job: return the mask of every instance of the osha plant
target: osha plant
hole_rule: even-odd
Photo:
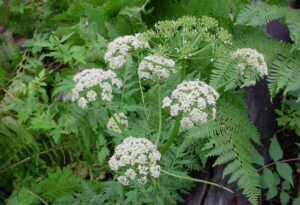
[[[166,176],[196,182],[206,183],[232,192],[232,190],[215,183],[190,177],[185,174],[179,174],[175,172],[184,172],[188,170],[183,166],[174,171],[166,170],[163,165],[164,160],[168,160],[170,148],[178,146],[179,136],[185,136],[188,131],[198,126],[204,127],[218,117],[217,106],[220,95],[216,88],[205,82],[206,78],[200,76],[210,76],[212,69],[199,69],[191,64],[198,64],[205,61],[211,64],[216,59],[229,52],[231,43],[231,36],[226,30],[219,26],[218,22],[213,18],[204,16],[200,18],[190,17],[183,17],[175,21],[166,21],[158,22],[153,29],[144,33],[119,37],[108,44],[107,49],[103,57],[108,69],[86,69],[75,75],[73,79],[76,85],[72,91],[72,98],[83,109],[87,108],[88,103],[100,103],[104,108],[109,110],[111,117],[107,122],[107,130],[122,135],[122,143],[112,140],[118,144],[108,163],[111,170],[116,173],[116,179],[125,186],[135,188],[140,185],[156,187],[157,180]],[[252,76],[258,75],[262,77],[267,74],[267,67],[263,56],[259,53],[252,49],[239,49],[231,54],[230,60],[235,62],[238,68],[233,71],[241,77],[239,82],[243,85],[249,85],[253,84]],[[129,111],[124,109],[124,104],[133,102],[129,100],[124,102],[124,88],[120,98],[120,92],[112,87],[120,88],[127,85],[121,82],[122,76],[127,69],[132,69],[133,76],[130,83],[138,84],[140,93],[139,99],[145,118],[139,109]],[[150,115],[157,112],[157,131],[150,127],[147,131],[141,126],[139,132],[145,133],[143,137],[132,137],[131,133],[138,131],[131,127],[132,115],[150,126],[149,111]],[[152,90],[156,91],[155,101],[157,110],[147,107],[148,103],[145,97]],[[257,190],[254,184],[253,192],[248,190],[246,194],[252,203],[256,205],[257,197]],[[170,112],[163,112],[162,108],[170,108]],[[101,101],[96,101],[97,96],[101,96]],[[127,68],[128,61],[132,66]],[[212,145],[207,146],[214,150]],[[173,124],[172,129],[169,124]]]

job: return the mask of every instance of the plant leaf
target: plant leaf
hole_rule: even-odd
[[[279,175],[287,181],[293,186],[292,172],[292,168],[286,163],[276,163],[276,169]]]
[[[278,160],[282,159],[283,155],[283,153],[279,143],[276,137],[275,137],[271,140],[271,144],[269,149],[269,153],[271,157],[274,161],[278,161]]]

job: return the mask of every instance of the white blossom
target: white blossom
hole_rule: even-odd
[[[87,108],[89,102],[95,101],[99,93],[102,100],[110,101],[113,97],[112,92],[112,86],[116,86],[117,88],[121,88],[122,82],[118,79],[116,74],[112,70],[105,71],[101,69],[95,68],[90,69],[86,69],[77,74],[72,78],[75,83],[75,87],[71,90],[71,101],[77,101],[78,105],[83,109]]]
[[[104,59],[105,61],[111,69],[116,69],[120,68],[125,64],[127,56],[131,50],[135,50],[139,49],[150,48],[149,43],[144,41],[140,38],[140,34],[135,34],[137,35],[128,35],[120,37],[117,38],[108,44],[106,53],[104,55]]]
[[[116,146],[113,156],[109,159],[109,166],[111,170],[116,172],[120,175],[116,178],[119,182],[126,186],[130,184],[131,181],[136,181],[142,185],[147,183],[149,177],[159,178],[160,174],[160,166],[156,163],[161,159],[161,155],[154,144],[146,138],[135,137],[129,136],[131,137],[126,138],[122,143]]]
[[[120,128],[117,123],[118,122],[121,127],[125,130],[127,130],[128,126],[128,120],[125,114],[121,112],[119,113],[115,113],[109,120],[107,124],[107,128],[112,131],[119,133],[121,133],[122,132]],[[117,122],[115,120],[116,118]]]
[[[175,73],[175,61],[172,60],[162,56],[156,55],[149,55],[144,58],[139,65],[138,70],[138,72],[139,78],[145,80],[149,79],[155,81],[159,80],[166,79],[172,74]]]
[[[165,108],[169,107],[171,116],[175,117],[181,113],[183,114],[181,121],[181,127],[184,129],[188,129],[192,128],[195,124],[199,123],[200,124],[205,124],[208,120],[210,116],[214,120],[216,116],[216,107],[215,109],[216,102],[220,95],[210,86],[203,82],[198,80],[193,81],[184,81],[180,84],[175,89],[170,96],[165,97],[162,102],[162,107]]]
[[[237,59],[242,62],[238,63],[237,69],[240,75],[244,77],[248,82],[246,82],[244,86],[253,85],[256,83],[256,78],[251,76],[252,73],[256,73],[261,77],[268,75],[268,69],[264,56],[256,50],[251,48],[240,48],[231,54],[231,58],[233,59]]]

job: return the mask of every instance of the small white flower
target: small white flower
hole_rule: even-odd
[[[87,104],[88,102],[84,97],[80,97],[78,101],[78,105],[83,109],[86,109],[87,108]]]
[[[154,165],[150,167],[150,170],[151,174],[154,178],[158,178],[160,175],[160,166],[158,165]]]
[[[147,183],[148,177],[152,177],[157,178],[160,176],[160,165],[156,164],[160,160],[161,156],[155,145],[151,141],[147,140],[149,139],[132,137],[125,138],[122,143],[116,146],[115,151],[113,155],[109,161],[109,167],[120,175],[116,179],[121,183],[126,186],[130,184],[130,181],[136,181],[143,185]]]
[[[139,65],[138,70],[138,74],[140,79],[149,80],[149,79],[154,81],[166,79],[172,74],[175,73],[175,62],[171,59],[166,58],[162,56],[156,55],[149,55],[144,58]]]
[[[243,79],[248,81],[249,82],[245,82],[242,86],[246,86],[253,85],[257,82],[255,77],[251,75],[254,71],[255,72],[259,75],[258,76],[262,78],[263,76],[268,75],[268,69],[264,56],[256,50],[251,48],[240,48],[231,54],[231,58],[233,59],[237,59],[241,61],[238,65],[237,68],[238,73],[245,78]]]
[[[125,64],[127,56],[128,56],[130,51],[132,50],[148,48],[150,47],[149,44],[141,39],[139,34],[135,34],[137,35],[130,35],[119,37],[114,40],[108,44],[106,53],[104,55],[104,59],[105,61],[111,69],[116,69],[120,68]]]
[[[170,106],[172,101],[169,97],[165,97],[163,100],[162,105],[163,108],[168,107]]]
[[[88,91],[86,96],[89,102],[92,102],[96,100],[97,94],[95,91],[91,90],[89,91]]]
[[[128,120],[125,114],[121,112],[119,113],[115,113],[113,116],[115,117],[111,117],[108,122],[107,124],[107,128],[112,131],[119,133],[123,133],[122,132],[120,128],[117,123],[118,122],[121,127],[125,130],[127,130],[128,126]],[[115,120],[116,118],[117,122]]]
[[[192,81],[184,81],[178,85],[172,93],[170,97],[166,97],[164,98],[162,107],[165,108],[170,107],[170,115],[174,117],[183,112],[183,116],[181,120],[181,125],[183,129],[188,129],[192,128],[195,124],[200,123],[198,124],[203,124],[207,122],[209,117],[215,120],[216,112],[215,106],[216,102],[220,95],[210,86],[205,83],[198,80]]]
[[[130,185],[129,184],[128,178],[125,176],[119,176],[117,179],[120,183],[126,186]]]
[[[94,68],[90,69],[86,69],[77,74],[72,78],[75,83],[75,87],[71,90],[71,97],[72,101],[76,101],[81,108],[85,109],[89,102],[96,101],[98,95],[96,91],[100,91],[102,100],[110,101],[113,97],[112,92],[112,86],[117,86],[115,87],[121,88],[122,82],[118,79],[116,74],[112,71],[108,70],[107,72],[101,69]]]

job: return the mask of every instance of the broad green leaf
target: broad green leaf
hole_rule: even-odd
[[[274,187],[274,178],[273,174],[271,170],[267,168],[266,167],[263,171],[263,179],[266,185],[269,189],[273,187]]]
[[[282,181],[282,190],[289,190],[291,187],[290,183],[288,181],[284,181],[283,183]]]
[[[279,175],[287,181],[293,186],[292,172],[292,168],[286,163],[276,163],[276,169]]]
[[[269,200],[273,198],[277,195],[278,191],[277,191],[276,187],[270,187],[267,193],[267,200]]]
[[[275,137],[271,140],[271,144],[269,149],[269,153],[271,157],[274,161],[278,161],[278,160],[282,159],[283,155],[283,153],[278,141],[276,137]]]
[[[285,205],[289,202],[290,196],[288,195],[289,194],[283,191],[280,193],[280,200],[282,205]]]
[[[264,157],[263,159],[262,155],[260,155],[257,151],[253,153],[252,158],[252,159],[254,163],[259,165],[264,166]]]
[[[298,198],[293,201],[293,205],[300,205],[300,198]]]

